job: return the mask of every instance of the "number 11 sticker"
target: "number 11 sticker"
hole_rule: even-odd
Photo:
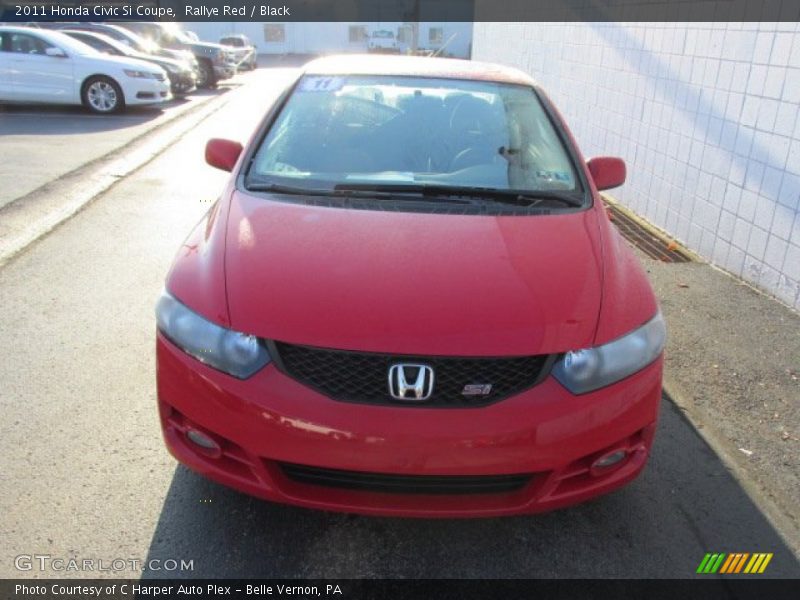
[[[307,92],[328,92],[337,91],[343,87],[344,83],[344,78],[340,77],[334,77],[315,76],[311,77],[305,77],[300,84],[300,91]]]

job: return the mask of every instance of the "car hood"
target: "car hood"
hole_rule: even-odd
[[[197,52],[214,53],[220,51],[225,51],[229,50],[226,47],[219,44],[207,42],[192,42],[189,46],[191,47],[192,51]]]
[[[99,62],[105,65],[109,68],[114,68],[140,70],[157,73],[162,69],[159,66],[149,61],[130,57],[114,56],[97,53],[99,54],[87,55],[82,56],[83,59],[92,63],[95,67]]]
[[[187,50],[176,50],[159,47],[157,54],[164,57],[175,60],[189,63],[191,67],[191,62],[196,60],[193,54]]]
[[[190,71],[191,67],[184,61],[173,59],[142,54],[136,56],[135,59],[155,64],[165,69],[171,67],[180,71]]]
[[[591,346],[600,310],[602,263],[595,210],[540,216],[477,216],[346,209],[277,201],[236,191],[232,194],[225,241],[225,276],[230,324],[234,329],[274,340],[321,347],[404,354],[493,356],[553,353]]]

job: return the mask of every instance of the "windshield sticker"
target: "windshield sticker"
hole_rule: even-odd
[[[357,180],[366,182],[397,183],[401,182],[402,183],[415,182],[415,174],[412,172],[408,172],[386,171],[387,172],[365,173],[349,174],[344,177],[348,180]]]
[[[568,182],[572,180],[569,174],[565,172],[551,171],[540,171],[542,170],[536,172],[536,178],[543,179],[549,181],[559,181]]]
[[[316,76],[312,77],[307,77],[302,80],[300,86],[299,91],[304,92],[331,92],[340,90],[344,85],[344,78],[340,77],[327,77]]]

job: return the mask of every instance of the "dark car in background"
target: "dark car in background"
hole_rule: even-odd
[[[237,63],[240,69],[247,69],[252,70],[257,68],[257,48],[245,34],[230,34],[223,37],[219,40],[220,44],[234,48],[234,51]]]
[[[114,56],[121,56],[143,60],[158,65],[166,71],[169,78],[172,94],[176,96],[184,96],[196,89],[197,75],[188,62],[154,56],[139,52],[130,47],[103,34],[94,32],[68,29],[61,30],[61,32],[88,45],[102,53]]]
[[[214,88],[219,81],[233,77],[237,71],[234,54],[230,49],[218,44],[194,41],[182,31],[173,25],[153,22],[122,22],[121,26],[157,44],[161,47],[175,50],[190,51],[199,63],[199,73],[197,85],[201,88]]]

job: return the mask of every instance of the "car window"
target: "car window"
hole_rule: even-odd
[[[101,52],[109,54],[120,54],[117,50],[110,45],[99,39],[90,35],[84,35],[76,33],[67,33],[72,37],[83,43],[84,43]]]
[[[530,191],[582,191],[570,158],[535,91],[529,87],[491,82],[419,78],[305,76],[301,79],[257,151],[250,175],[255,178],[297,185],[307,181],[307,187],[348,183],[376,182],[394,184],[424,183]]]
[[[46,54],[46,49],[52,46],[40,38],[31,35],[20,33],[12,33],[10,36],[10,46],[9,51],[14,53],[43,55]]]
[[[170,43],[188,44],[192,44],[194,41],[185,33],[182,30],[170,28],[169,30],[162,30],[163,39],[170,40]]]
[[[128,47],[140,52],[151,54],[157,53],[159,49],[158,45],[151,40],[129,31],[116,29],[112,27],[108,27],[102,32]]]
[[[125,28],[131,30],[136,34],[155,44],[162,45],[166,42],[163,38],[163,31],[160,26],[153,23],[133,22],[125,23]]]

